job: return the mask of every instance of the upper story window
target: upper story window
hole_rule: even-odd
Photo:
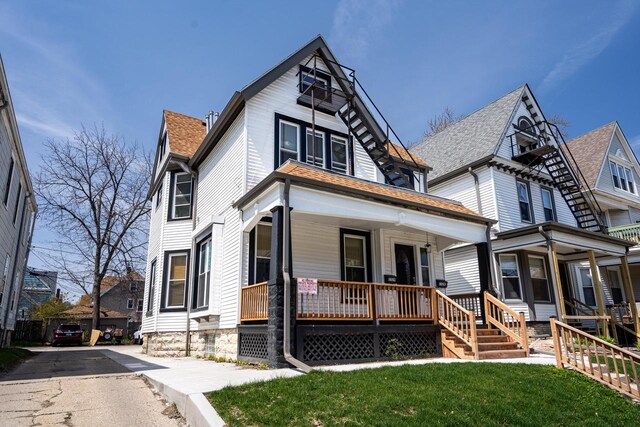
[[[183,252],[167,253],[165,265],[166,270],[164,288],[164,308],[184,308],[185,304],[188,263],[189,254],[187,250]]]
[[[212,255],[211,257],[212,240],[210,236],[198,244],[197,275],[193,298],[193,308],[203,308],[208,306],[209,291],[211,276],[211,267]]]
[[[631,169],[623,166],[613,161],[610,161],[610,169],[613,181],[613,184],[615,188],[635,194],[636,193],[634,180],[633,173]]]
[[[151,315],[153,312],[155,298],[156,278],[156,269],[157,261],[158,260],[154,259],[151,264],[150,268],[149,281],[149,292],[147,298],[147,315]]]
[[[13,224],[16,224],[16,222],[20,206],[20,202],[21,194],[22,190],[20,181],[19,183],[18,181],[18,187],[16,201],[14,208],[13,219]]]
[[[544,213],[545,221],[557,221],[554,199],[553,193],[551,189],[546,188],[542,187],[541,190],[541,194],[542,202]]]
[[[5,186],[5,190],[3,202],[5,206],[7,205],[12,182],[13,172],[14,166],[14,162],[13,157],[10,161],[9,169],[7,177]]]
[[[138,285],[135,283],[131,283],[130,286],[130,291],[132,292],[136,292],[138,289]]]
[[[333,135],[331,137],[331,152],[332,150],[331,168],[332,170],[346,174],[348,169],[348,162],[347,155],[348,157],[347,146],[347,139]]]
[[[134,300],[130,298],[128,299],[127,300],[127,309],[131,310],[132,309],[133,309],[134,304]]]
[[[530,135],[536,135],[536,129],[532,122],[527,118],[523,116],[518,119],[518,123],[517,126],[519,130],[526,133]]]
[[[136,311],[138,312],[142,312],[143,310],[143,299],[138,299],[137,302],[137,307]]]
[[[331,96],[331,91],[327,89],[331,88],[331,76],[328,74],[318,70],[315,70],[301,65],[299,74],[300,76],[300,80],[299,84],[301,93],[304,93],[310,96],[312,95],[316,98],[328,101]],[[308,90],[312,87],[313,85],[313,90]]]
[[[284,164],[288,159],[298,160],[300,148],[299,145],[299,125],[281,120],[279,127],[280,132],[279,139],[279,165]]]
[[[158,188],[156,195],[156,203],[155,205],[156,209],[159,207],[162,201],[163,189],[163,184],[161,183]]]
[[[167,132],[164,132],[162,139],[160,143],[160,151],[159,160],[161,160],[164,156],[166,154],[167,146]]]
[[[313,136],[313,131],[311,128],[307,128],[306,133],[307,146],[306,148],[307,154],[306,158],[307,163],[320,167],[324,167],[324,138],[325,136],[323,132],[315,131],[315,142]]]
[[[191,217],[192,188],[193,190],[191,174],[186,173],[177,173],[172,176],[173,183],[172,190],[172,204],[170,212],[170,219],[187,219]]]
[[[516,182],[518,199],[520,210],[520,216],[522,222],[531,223],[533,222],[533,215],[531,203],[530,192],[529,186],[528,182],[517,180]]]

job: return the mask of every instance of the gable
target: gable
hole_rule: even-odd
[[[585,179],[586,185],[591,188],[595,188],[598,180],[604,170],[608,170],[608,162],[605,162],[615,126],[615,121],[579,136],[567,142],[562,148],[565,154],[571,153],[571,157],[575,160],[575,164],[580,170]]]

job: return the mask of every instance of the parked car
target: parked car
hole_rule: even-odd
[[[143,343],[143,333],[140,326],[133,334],[133,343],[136,344],[142,345]]]
[[[55,346],[62,344],[69,344],[82,345],[83,339],[83,331],[80,325],[76,324],[61,324],[53,333],[52,345]]]

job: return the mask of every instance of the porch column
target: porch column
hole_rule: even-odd
[[[552,268],[552,283],[555,290],[557,302],[557,308],[560,313],[562,322],[566,322],[565,318],[566,314],[565,302],[563,293],[560,273],[555,242],[551,242],[548,246],[548,254],[549,262]]]
[[[491,284],[491,255],[489,251],[488,243],[484,242],[476,244],[477,255],[479,271],[480,289],[480,307],[482,320],[486,325],[486,317],[484,299],[484,292],[487,291],[493,295],[494,293]]]
[[[283,264],[283,250],[282,246],[284,229],[283,220],[283,206],[278,206],[271,209],[272,215],[271,254],[269,269],[268,292],[268,318],[267,329],[268,363],[271,368],[283,368],[289,366],[284,357],[283,349],[284,339],[284,279],[282,270]],[[294,324],[295,316],[292,314],[291,320],[292,330],[294,329]],[[291,304],[292,312],[295,312],[295,305]],[[292,294],[293,299],[296,294]]]
[[[638,318],[638,312],[635,300],[634,292],[629,269],[627,257],[625,256],[620,257],[621,261],[621,267],[623,280],[623,284],[625,288],[625,292],[627,296],[627,299],[630,305],[631,314],[633,318],[634,328],[636,333],[636,337],[640,340],[640,321]]]
[[[598,316],[605,316],[605,308],[603,299],[598,267],[595,258],[595,254],[593,250],[589,250],[588,253],[590,268],[594,290],[596,297],[598,312]],[[608,323],[605,319],[603,322],[604,327],[603,327],[605,336],[609,336]]]

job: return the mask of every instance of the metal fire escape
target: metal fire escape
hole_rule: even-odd
[[[404,145],[396,133],[355,76],[355,70],[325,58],[321,58],[316,54],[311,57],[299,72],[299,91],[298,103],[310,107],[312,111],[312,134],[315,135],[316,110],[333,115],[337,113],[348,128],[349,141],[355,138],[365,150],[390,185],[402,187],[414,188],[410,176],[419,183],[417,189],[424,178],[422,172],[425,166],[420,166]],[[335,78],[338,87],[332,86],[318,75],[325,73],[318,69],[318,60],[340,72],[331,72],[331,77]],[[314,160],[316,144],[313,144]],[[375,110],[376,116],[371,113]]]

